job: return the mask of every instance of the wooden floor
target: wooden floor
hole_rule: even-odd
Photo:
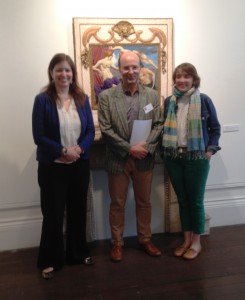
[[[110,247],[110,241],[95,242],[91,246],[93,256],[97,263],[93,266],[67,266],[61,271],[56,273],[54,279],[50,281],[43,280],[35,266],[37,254],[37,248],[11,252],[0,252],[0,300],[7,300],[24,299],[29,300],[50,299],[123,300],[134,300],[141,299],[145,300],[186,299],[227,299],[232,300],[245,299],[245,225],[237,225],[235,226],[211,228],[211,235],[202,237],[203,250],[199,257],[192,261],[187,261],[181,258],[175,258],[172,254],[175,247],[179,245],[181,234],[158,234],[153,236],[153,242],[165,253],[159,258],[153,258],[148,256],[138,248],[136,237],[125,239],[124,260],[120,263],[114,263],[110,261],[108,255]]]

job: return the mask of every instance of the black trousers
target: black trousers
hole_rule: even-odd
[[[38,268],[43,269],[49,267],[53,267],[56,269],[61,269],[65,262],[72,264],[81,263],[83,258],[89,256],[89,252],[86,240],[86,223],[87,201],[87,196],[90,172],[89,160],[80,160],[71,164],[65,164],[55,163],[48,165],[39,163],[38,168],[38,182],[40,187],[41,199],[41,208],[43,219],[42,230],[37,264]],[[66,248],[64,244],[63,230],[64,216],[65,208],[66,210]]]

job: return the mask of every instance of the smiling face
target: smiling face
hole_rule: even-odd
[[[181,91],[183,92],[188,91],[191,87],[199,88],[201,79],[200,78],[194,65],[191,64],[187,62],[183,63],[176,67],[173,73],[173,80],[176,88]]]
[[[140,69],[140,60],[137,54],[129,51],[122,53],[122,54],[120,58],[120,72],[122,77],[123,85],[126,88],[133,87],[131,86],[136,86],[138,81]]]
[[[69,88],[70,83],[72,82],[73,74],[70,64],[65,60],[56,64],[52,70],[51,69],[50,74],[55,84],[57,90],[62,89]]]
[[[189,90],[193,87],[193,83],[194,77],[189,74],[181,69],[180,69],[176,72],[175,77],[174,81],[175,85],[175,86],[179,91],[184,92],[188,91]]]

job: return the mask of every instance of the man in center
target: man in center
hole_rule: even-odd
[[[141,62],[139,56],[135,53],[130,51],[120,52],[118,64],[122,79],[120,84],[104,91],[99,96],[99,102],[98,116],[101,132],[107,148],[106,169],[108,173],[108,183],[110,196],[111,200],[109,216],[112,236],[112,248],[110,254],[111,260],[117,262],[121,261],[123,257],[123,238],[125,211],[125,207],[130,179],[132,180],[136,205],[137,231],[139,243],[142,249],[148,254],[155,257],[161,256],[161,252],[151,241],[151,204],[150,199],[154,162],[154,153],[159,140],[159,136],[163,127],[163,123],[158,94],[155,90],[143,86],[139,84],[139,74],[141,66]],[[134,120],[152,120],[150,133],[146,141],[132,146],[130,143]]]

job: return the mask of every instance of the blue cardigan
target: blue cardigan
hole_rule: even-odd
[[[34,141],[37,146],[36,158],[39,162],[46,163],[51,163],[59,157],[61,156],[61,150],[65,146],[61,144],[60,130],[60,126],[57,107],[55,102],[45,93],[41,93],[35,97],[32,115],[32,129]],[[85,104],[84,107],[78,106],[77,105],[77,109],[81,122],[82,131],[77,143],[84,151],[84,154],[81,155],[81,159],[86,160],[89,156],[88,151],[93,142],[95,134],[94,124],[91,110],[88,97],[86,96]]]

